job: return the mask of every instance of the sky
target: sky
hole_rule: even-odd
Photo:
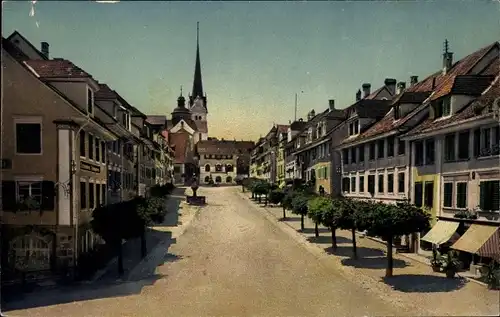
[[[356,92],[364,82],[372,84],[372,91],[382,86],[386,77],[408,82],[411,75],[417,75],[421,79],[441,68],[444,39],[448,39],[455,61],[500,39],[500,0],[440,1],[373,1],[221,2],[156,2],[136,1],[115,3],[36,1],[34,16],[30,16],[31,1],[2,1],[2,36],[7,37],[16,29],[37,47],[44,41],[50,43],[50,56],[68,59],[88,72],[99,81],[106,83],[143,113],[171,115],[182,85],[184,92],[192,90],[196,48],[196,22],[200,21],[200,50],[204,90],[207,94],[209,136],[230,139],[254,140],[268,132],[274,123],[285,124],[294,119],[295,93],[299,94],[297,117],[305,118],[311,109],[319,112],[328,108],[328,99],[334,99],[337,108],[345,108],[354,102]]]

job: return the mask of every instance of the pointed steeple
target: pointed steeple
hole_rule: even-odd
[[[201,70],[201,66],[199,48],[199,22],[197,22],[197,42],[196,57],[195,68],[193,86],[192,93],[191,97],[195,98],[199,96],[200,98],[204,97],[203,90],[202,79]]]

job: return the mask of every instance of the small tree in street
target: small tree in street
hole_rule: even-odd
[[[353,201],[351,198],[343,197],[338,199],[338,204],[341,210],[341,216],[338,222],[338,228],[345,230],[350,230],[352,235],[353,251],[353,258],[357,258],[356,229],[358,229],[357,220],[361,217],[360,213],[364,212],[364,209],[358,207],[364,204],[364,202]]]
[[[375,203],[371,212],[366,215],[367,219],[365,223],[370,234],[381,237],[387,244],[387,260],[386,277],[393,276],[393,240],[394,236],[400,236],[428,230],[430,226],[430,217],[426,212],[415,206],[408,203],[404,203],[396,205],[379,203]]]
[[[331,207],[331,201],[329,198],[321,196],[316,196],[309,200],[308,205],[308,216],[312,219],[315,224],[315,236],[319,238],[319,230],[318,225],[322,223],[323,215],[324,211]]]
[[[254,185],[253,189],[253,193],[258,197],[258,202],[261,203],[262,201],[262,195],[267,195],[269,188],[269,184],[263,181],[259,181]]]
[[[301,216],[301,230],[304,230],[304,217],[307,215],[308,211],[308,202],[309,198],[308,195],[302,192],[300,192],[292,198],[292,213],[296,214]]]
[[[292,209],[292,202],[293,198],[296,193],[296,192],[291,189],[286,189],[284,195],[282,202],[283,214],[283,219],[286,219],[286,209]]]
[[[323,212],[321,217],[321,221],[323,225],[331,230],[332,244],[332,249],[335,251],[337,248],[336,234],[336,230],[339,224],[339,220],[341,219],[342,215],[342,205],[338,199],[332,199],[326,198],[326,199],[322,208]]]
[[[269,199],[270,203],[277,205],[281,203],[282,203],[283,199],[285,195],[284,191],[277,189],[273,190],[272,190],[269,195]]]

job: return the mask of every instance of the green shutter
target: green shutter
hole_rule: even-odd
[[[492,182],[491,183],[491,197],[492,195],[491,204],[492,208],[490,208],[494,211],[499,211],[500,209],[500,181],[494,181]]]
[[[486,182],[481,182],[480,185],[480,208],[483,210],[485,210],[486,206],[485,204],[486,202],[486,192],[487,186]]]

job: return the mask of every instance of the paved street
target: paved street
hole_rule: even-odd
[[[128,276],[128,280],[113,284],[86,286],[71,291],[67,290],[52,291],[27,297],[21,305],[34,307],[7,312],[9,316],[194,316],[373,316],[432,315],[421,305],[413,305],[408,300],[400,301],[400,297],[393,298],[385,285],[379,286],[340,267],[336,257],[319,251],[313,246],[303,241],[294,229],[276,221],[262,208],[251,202],[238,192],[242,187],[201,188],[198,194],[207,195],[208,205],[198,210],[184,205],[180,212],[184,215],[197,213],[187,229],[174,235],[175,243],[168,247],[161,243],[152,251],[147,261],[140,264]],[[450,305],[456,304],[451,296]]]

